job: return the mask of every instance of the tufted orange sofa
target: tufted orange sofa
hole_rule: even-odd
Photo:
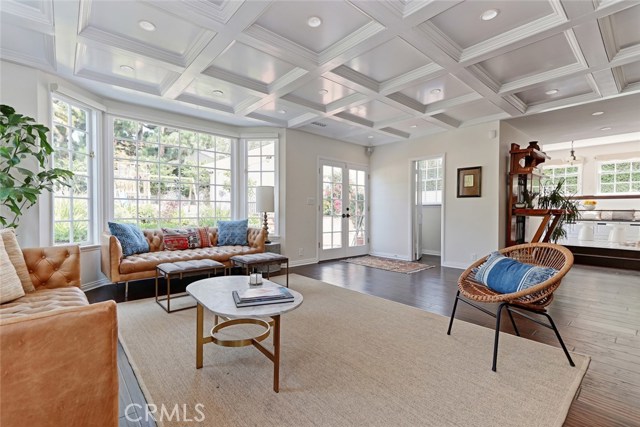
[[[224,263],[227,267],[231,265],[230,258],[235,255],[256,253],[265,251],[264,242],[265,238],[264,231],[260,228],[248,228],[247,235],[248,246],[217,246],[218,240],[218,229],[211,227],[208,232],[212,247],[172,251],[164,250],[162,230],[143,230],[143,234],[149,243],[150,249],[149,253],[137,254],[124,257],[121,244],[116,237],[104,232],[102,237],[101,260],[102,272],[114,283],[118,283],[151,278],[155,278],[155,267],[161,263],[203,259],[211,259]]]
[[[80,288],[80,252],[78,246],[61,246],[59,247],[22,249],[23,254],[35,291],[8,303],[0,305],[0,423],[1,427],[36,426],[116,426],[118,422],[117,321],[116,304],[112,301],[89,305],[86,297]]]

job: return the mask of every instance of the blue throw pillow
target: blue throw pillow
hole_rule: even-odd
[[[231,221],[218,221],[218,246],[237,245],[247,246],[247,238],[248,218],[243,220]]]
[[[549,267],[542,267],[521,263],[511,258],[504,256],[498,252],[494,252],[489,255],[486,262],[480,265],[477,269],[475,275],[475,280],[485,285],[494,291],[505,294],[516,292],[532,287],[547,280],[559,271]]]
[[[128,256],[133,254],[150,252],[149,245],[141,230],[135,224],[129,224],[108,222],[110,233],[117,238],[121,244],[124,256]]]

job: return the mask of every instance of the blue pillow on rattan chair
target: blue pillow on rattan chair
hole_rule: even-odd
[[[546,281],[556,274],[559,271],[550,267],[543,267],[525,264],[508,257],[504,256],[498,252],[493,252],[488,257],[486,261],[478,267],[475,273],[475,280],[485,285],[489,288],[500,293],[505,294],[517,292],[531,287]]]

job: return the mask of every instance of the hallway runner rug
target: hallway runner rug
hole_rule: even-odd
[[[163,426],[263,427],[350,426],[404,426],[545,427],[562,425],[589,364],[589,357],[573,354],[576,367],[570,367],[561,349],[509,334],[501,334],[497,373],[491,370],[494,330],[456,319],[450,337],[446,334],[448,318],[412,307],[339,287],[291,273],[289,286],[303,294],[304,301],[300,308],[282,315],[280,393],[273,392],[273,365],[254,347],[229,348],[205,344],[203,369],[195,369],[196,309],[167,314],[151,299],[117,304],[120,340],[148,402],[170,411],[176,407],[194,421],[187,423],[164,418]],[[213,323],[212,315],[205,311],[205,322]],[[271,348],[271,336],[262,343]],[[273,281],[284,282],[284,276],[277,276]]]
[[[396,272],[410,274],[408,273],[413,273],[427,269],[433,268],[436,266],[419,263],[380,257],[367,255],[367,256],[356,257],[343,260],[346,261],[345,262],[379,269]]]

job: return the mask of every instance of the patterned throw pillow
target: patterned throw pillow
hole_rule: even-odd
[[[5,248],[4,242],[2,238],[0,238],[0,304],[12,301],[25,295],[25,293],[15,268],[13,265]]]
[[[162,228],[163,236],[164,249],[172,251],[198,248],[211,246],[208,231],[208,227],[202,227],[198,228],[194,227],[188,228],[176,229]]]
[[[504,294],[516,292],[532,287],[547,280],[559,271],[549,267],[542,267],[521,263],[511,258],[506,257],[498,252],[494,252],[489,255],[486,262],[480,265],[477,269],[475,275],[475,280],[495,291]]]
[[[117,238],[121,244],[124,256],[128,256],[139,253],[145,253],[150,251],[148,242],[141,231],[136,225],[119,223],[108,222],[110,233]]]
[[[247,238],[248,218],[243,220],[231,221],[218,221],[218,246],[237,245],[247,246]]]

